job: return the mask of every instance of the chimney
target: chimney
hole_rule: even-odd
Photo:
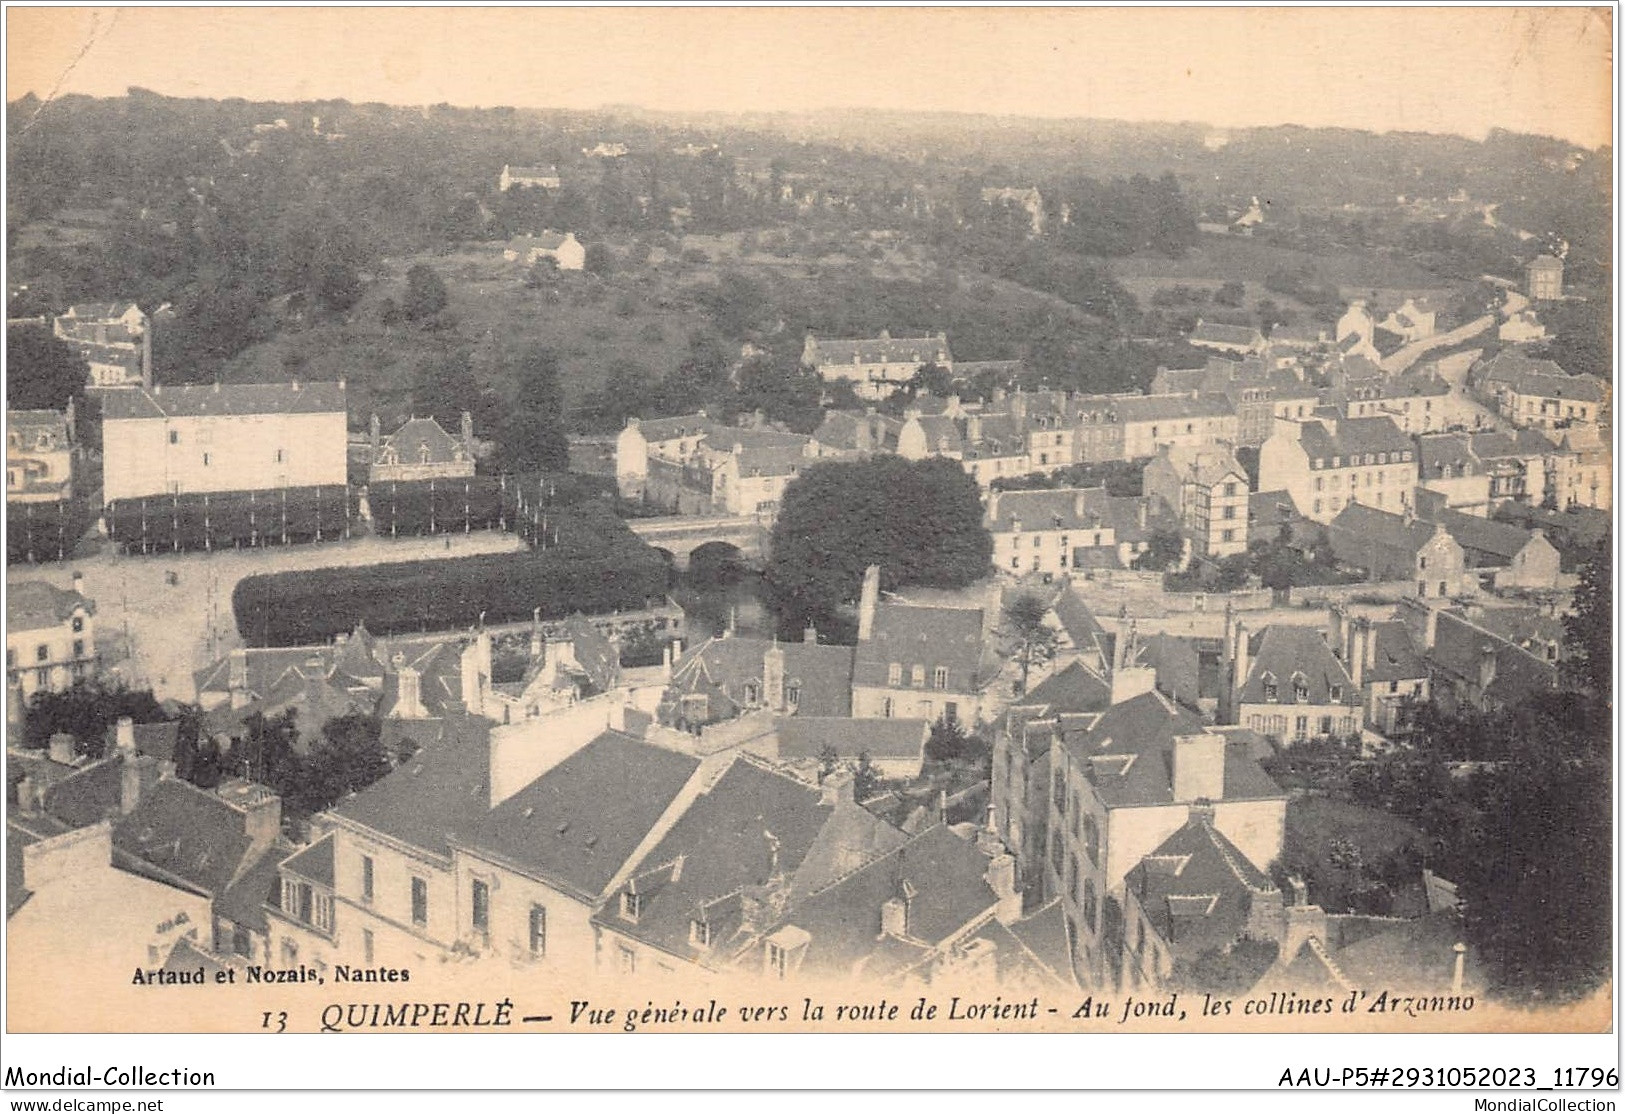
[[[262,789],[252,799],[245,802],[243,806],[245,812],[244,831],[255,847],[265,848],[274,843],[280,832],[281,810],[281,799],[277,794]]]
[[[15,795],[15,804],[19,813],[23,815],[31,815],[35,813],[40,802],[40,796],[31,778],[25,776],[16,784]]]
[[[982,439],[982,422],[979,414],[971,414],[966,417],[966,438],[968,442],[979,443]]]
[[[1141,666],[1121,666],[1113,671],[1111,679],[1111,704],[1116,705],[1153,691],[1155,687],[1156,675],[1154,668]]]
[[[1238,710],[1240,692],[1246,683],[1250,669],[1250,642],[1249,633],[1245,624],[1238,622],[1235,627],[1232,649],[1233,671],[1230,681],[1231,705],[1232,719]]]
[[[809,625],[803,630],[803,643],[807,645],[816,645],[818,641],[818,634],[815,626]]]
[[[905,880],[900,882],[897,894],[884,902],[881,908],[881,931],[883,936],[902,938],[908,935],[911,902],[917,891],[911,883]]]
[[[82,572],[75,570],[72,575],[72,591],[82,596],[84,595],[84,578]]]
[[[1478,668],[1478,689],[1481,697],[1492,685],[1496,676],[1498,663],[1496,651],[1493,645],[1485,644],[1480,648]]]
[[[1368,618],[1361,617],[1348,623],[1345,642],[1344,663],[1353,684],[1358,689],[1363,685],[1368,663],[1369,646],[1372,640],[1372,634]]]
[[[381,444],[381,424],[377,414],[373,413],[370,418],[369,427],[370,458],[372,462],[377,462]]]
[[[1284,929],[1279,954],[1283,962],[1291,963],[1309,938],[1313,937],[1325,942],[1327,935],[1327,915],[1320,906],[1308,903],[1307,889],[1302,880],[1295,877],[1290,880],[1293,896],[1292,903],[1284,908]]]
[[[1296,875],[1289,877],[1288,881],[1292,894],[1291,906],[1298,907],[1307,906],[1309,902],[1306,882],[1300,877]]]
[[[1016,886],[1016,859],[1008,853],[1000,853],[991,859],[984,879],[996,895],[995,917],[1002,925],[1011,925],[1022,917],[1024,898]]]
[[[460,434],[463,445],[471,460],[474,456],[474,438],[472,418],[470,412],[465,410],[461,412],[460,425]]]
[[[48,746],[48,755],[52,762],[64,765],[73,765],[76,759],[76,743],[74,737],[61,731],[51,735]]]
[[[403,719],[413,719],[426,718],[426,714],[420,703],[420,680],[418,672],[411,667],[403,666],[398,669],[397,678],[398,695],[395,710],[395,717]]]
[[[762,698],[763,705],[775,713],[782,713],[784,709],[785,667],[785,653],[775,639],[763,655]]]
[[[667,643],[663,648],[662,653],[662,681],[669,684],[671,679],[673,659],[673,648],[671,643]]]
[[[1081,521],[1084,517],[1086,512],[1086,495],[1084,490],[1080,489],[1075,492],[1073,502],[1073,516]]]
[[[246,649],[238,648],[231,651],[229,655],[228,688],[234,694],[247,691],[248,685],[248,666]]]
[[[545,640],[540,619],[540,607],[533,609],[533,617],[529,640],[529,656],[532,662],[541,660],[545,651]]]
[[[124,716],[117,720],[115,730],[116,750],[122,757],[133,758],[136,754],[134,726],[132,717]]]
[[[855,774],[849,769],[839,768],[824,777],[821,784],[821,804],[832,807],[842,804],[855,804]]]
[[[857,641],[861,643],[871,641],[873,634],[874,621],[879,600],[880,566],[871,564],[866,570],[862,584],[859,606]]]
[[[1138,520],[1139,530],[1145,530],[1147,525],[1148,503],[1146,497],[1142,497],[1137,500]]]
[[[1001,493],[997,490],[991,490],[987,497],[987,516],[990,522],[998,523],[998,510]]]
[[[1452,981],[1452,993],[1459,995],[1463,989],[1465,968],[1465,956],[1467,949],[1464,942],[1459,941],[1453,946],[1454,958],[1454,967]]]
[[[1172,787],[1175,801],[1181,803],[1223,800],[1224,783],[1225,743],[1223,736],[1211,733],[1179,735],[1173,738]]]

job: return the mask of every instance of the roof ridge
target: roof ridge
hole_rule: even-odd
[[[1305,940],[1304,946],[1311,948],[1344,990],[1355,990],[1355,985],[1335,961],[1318,935],[1309,935]]]
[[[1203,822],[1201,826],[1205,829],[1211,843],[1235,878],[1250,892],[1259,893],[1280,892],[1271,880],[1268,888],[1255,887],[1247,879],[1233,856],[1220,838],[1221,833],[1209,822]]]

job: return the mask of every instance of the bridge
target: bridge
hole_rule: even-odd
[[[759,566],[768,554],[772,520],[762,516],[745,515],[740,516],[673,516],[627,520],[629,528],[651,546],[670,554],[676,567],[685,569],[696,550],[712,545],[729,547],[734,551],[725,555]]]

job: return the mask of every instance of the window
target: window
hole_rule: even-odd
[[[489,906],[490,900],[488,883],[475,879],[472,884],[471,924],[474,931],[483,934],[489,934]]]
[[[792,711],[798,708],[801,695],[801,687],[797,684],[792,684],[786,688],[786,701],[788,706]]]
[[[1307,737],[1308,727],[1308,716],[1299,716],[1295,718],[1295,737],[1301,739]]]
[[[71,624],[71,628],[74,633],[79,633],[83,631],[84,627],[84,620],[83,616],[75,615],[72,620]]]
[[[767,943],[766,960],[768,974],[783,980],[786,976],[788,968],[788,953],[784,948],[775,942],[770,941]]]
[[[934,719],[934,711],[933,702],[929,700],[924,700],[920,702],[918,709],[919,717],[929,721]]]
[[[1277,702],[1279,698],[1278,693],[1278,688],[1276,680],[1272,675],[1267,673],[1262,677],[1264,697],[1267,702]]]
[[[949,701],[944,703],[944,718],[949,724],[957,722],[957,702]]]
[[[902,670],[900,663],[894,662],[889,664],[887,682],[889,685],[896,686],[901,684]]]
[[[75,640],[72,644],[72,654],[75,659],[84,658],[85,650],[85,645],[83,640]]]
[[[925,683],[925,669],[923,665],[915,664],[911,670],[911,683],[913,687],[923,687]]]
[[[1420,579],[1417,583],[1417,592],[1419,597],[1426,597],[1427,593],[1427,589],[1426,582]]]
[[[1221,517],[1226,520],[1233,520],[1236,516],[1236,507],[1233,505],[1228,505],[1223,508]]]
[[[168,436],[169,443],[173,445],[178,443],[178,431],[174,430],[170,430]]]
[[[1294,702],[1303,703],[1308,701],[1308,688],[1306,678],[1300,674],[1295,674],[1292,680]]]
[[[362,889],[362,901],[367,904],[371,904],[374,899],[374,863],[372,857],[363,855],[361,859]]]
[[[888,697],[883,699],[882,710],[883,718],[892,718],[894,715],[894,702],[892,698]]]
[[[49,659],[49,647],[44,644],[39,644],[36,649],[36,660],[43,663]]]
[[[749,682],[744,687],[744,700],[747,705],[754,705],[760,703],[760,689],[758,684],[754,682]]]
[[[533,904],[530,908],[529,915],[529,946],[531,957],[538,958],[545,956],[546,950],[547,922],[547,912],[545,906]]]
[[[1233,529],[1226,529],[1221,532],[1221,541],[1227,543],[1234,542],[1235,538],[1234,536],[1235,532]]]
[[[690,924],[690,942],[692,946],[702,949],[710,948],[711,943],[711,927],[708,922],[698,918],[693,918]]]
[[[1012,556],[1010,564],[1012,569],[1019,569],[1020,565],[1020,560],[1019,556]]]
[[[274,463],[283,463],[285,458],[283,449],[279,448],[275,450],[274,457]]]
[[[1082,837],[1086,856],[1092,865],[1099,866],[1099,831],[1097,823],[1091,814],[1085,813],[1082,825]]]
[[[1443,597],[1447,595],[1447,582],[1441,580],[1438,584],[1438,596]]]
[[[210,453],[206,452],[202,454],[202,465],[205,467],[209,466],[210,462]]]
[[[1397,694],[1399,691],[1399,685],[1398,681],[1390,681],[1388,690],[1390,694]]]
[[[427,881],[414,876],[411,880],[411,915],[413,924],[421,927],[427,925],[428,899]]]
[[[621,974],[630,975],[635,973],[637,956],[635,950],[620,943],[617,947],[618,968]]]
[[[1320,722],[1320,734],[1325,735],[1330,735],[1332,731],[1333,720],[1331,716],[1322,716]]]
[[[1343,696],[1343,690],[1341,685],[1333,684],[1330,688],[1330,698],[1333,703],[1341,703]]]
[[[943,690],[947,688],[948,678],[948,668],[941,666],[935,668],[933,676],[933,687],[938,690]]]
[[[620,914],[622,918],[633,922],[637,922],[641,913],[641,894],[626,890],[621,893]]]
[[[1085,879],[1083,887],[1083,915],[1086,927],[1092,935],[1096,932],[1097,897],[1094,883],[1092,879]]]
[[[1237,493],[1237,484],[1234,482],[1228,482],[1223,485],[1223,495],[1226,497],[1234,497]]]
[[[1033,548],[1040,548],[1042,544],[1042,535],[1034,535],[1032,539]]]

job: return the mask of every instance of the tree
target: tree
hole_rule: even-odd
[[[854,781],[853,790],[855,799],[861,802],[874,795],[878,788],[880,779],[878,772],[873,765],[867,750],[860,752],[854,772]]]
[[[385,776],[392,767],[381,741],[381,723],[375,716],[351,713],[327,721],[322,728],[323,741],[288,768],[288,774],[281,788],[295,814],[311,815],[329,808],[350,793],[360,791]]]
[[[588,273],[602,277],[607,277],[613,272],[615,261],[614,255],[606,243],[596,242],[585,246],[583,269]]]
[[[545,470],[564,471],[568,469],[568,444],[561,421],[564,407],[556,354],[549,349],[536,349],[528,353],[515,370],[517,389],[513,406],[504,422],[501,441],[502,458],[509,467],[521,471]]]
[[[772,557],[767,571],[780,630],[799,631],[811,624],[825,631],[844,627],[841,606],[856,597],[867,566],[880,565],[882,588],[916,585],[950,588],[965,587],[988,573],[992,550],[991,538],[982,523],[980,493],[975,482],[955,461],[940,459],[911,462],[892,455],[860,461],[819,463],[807,469],[787,485],[772,535]]]
[[[410,320],[420,320],[437,314],[448,305],[448,295],[444,282],[433,268],[421,263],[413,266],[408,270],[406,278],[406,291],[402,301],[402,310]]]
[[[31,749],[45,749],[54,734],[68,734],[76,739],[76,753],[96,760],[104,755],[106,731],[121,718],[128,717],[138,723],[163,722],[166,716],[150,690],[134,690],[92,679],[77,682],[62,692],[39,691],[30,699],[24,715],[22,745]]]
[[[458,429],[463,410],[476,411],[482,393],[480,383],[472,368],[470,351],[462,347],[454,347],[420,361],[414,370],[410,388],[413,411],[417,416],[433,417],[446,431]]]
[[[1565,630],[1573,648],[1571,671],[1580,684],[1595,693],[1605,703],[1611,701],[1613,661],[1612,604],[1612,564],[1609,545],[1605,542],[1599,552],[1580,568],[1579,582],[1574,591],[1572,612],[1564,618]]]
[[[1147,549],[1135,559],[1133,567],[1140,570],[1155,571],[1165,571],[1177,565],[1183,553],[1184,541],[1179,532],[1163,529],[1154,529],[1148,538]]]
[[[1055,631],[1045,623],[1048,607],[1042,600],[1032,594],[1022,594],[1004,608],[1010,634],[1017,641],[1017,652],[1022,668],[1021,689],[1024,695],[1027,691],[1031,665],[1049,660],[1055,648]]]
[[[8,325],[6,351],[6,395],[8,409],[18,410],[35,409],[63,410],[70,399],[83,392],[89,377],[88,364],[73,350],[43,325]]]
[[[1243,305],[1245,298],[1245,287],[1241,282],[1233,281],[1227,281],[1214,293],[1213,299],[1216,304],[1232,308],[1239,308]]]

